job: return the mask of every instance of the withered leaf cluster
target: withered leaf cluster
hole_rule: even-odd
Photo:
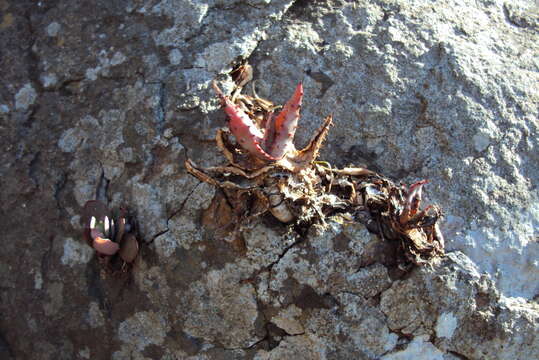
[[[444,254],[444,242],[438,223],[442,215],[440,208],[432,205],[421,209],[421,190],[427,181],[420,181],[408,187],[396,184],[379,174],[364,168],[354,167],[335,169],[327,162],[315,161],[319,151],[332,123],[332,118],[327,117],[306,148],[298,152],[292,144],[281,159],[264,159],[250,147],[245,148],[241,146],[243,136],[251,136],[250,130],[234,134],[237,142],[231,140],[229,130],[218,130],[215,142],[227,160],[223,165],[207,168],[201,168],[188,158],[185,163],[186,169],[197,178],[222,189],[209,209],[213,218],[219,219],[219,228],[223,236],[234,234],[241,230],[241,225],[253,218],[269,212],[281,222],[304,228],[315,225],[323,228],[329,218],[361,222],[384,239],[398,244],[406,262],[421,264]],[[231,98],[221,96],[222,103],[229,117],[229,128],[243,126],[246,130],[255,125],[254,133],[279,130],[269,129],[266,124],[277,107],[267,100],[259,98],[256,94],[249,96],[241,94],[241,88],[250,76],[238,76],[237,86]],[[236,74],[252,74],[248,64],[242,64],[243,69],[237,69]],[[289,119],[294,115],[284,113]],[[288,102],[283,111],[290,107]]]

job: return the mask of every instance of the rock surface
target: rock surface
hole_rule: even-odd
[[[539,359],[539,189],[539,7],[534,1],[452,1],[236,0],[22,1],[0,0],[1,75],[0,102],[2,248],[0,259],[0,359],[117,359]],[[336,166],[363,165],[406,183],[428,177],[427,201],[442,204],[446,217],[443,226],[449,256],[404,275],[396,269],[391,247],[361,226],[332,223],[326,232],[293,237],[270,216],[257,219],[244,230],[242,244],[224,241],[209,205],[219,193],[187,174],[182,164],[187,156],[204,166],[222,162],[212,136],[226,122],[209,84],[216,78],[230,91],[230,70],[238,59],[247,59],[253,65],[256,91],[261,96],[283,104],[300,80],[306,89],[298,138],[303,143],[328,113],[336,119],[321,157]],[[114,275],[106,272],[81,236],[81,208],[89,199],[99,199],[112,206],[126,205],[137,214],[145,244],[131,272]]]

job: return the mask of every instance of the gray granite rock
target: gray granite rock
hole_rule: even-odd
[[[473,359],[499,359],[534,358],[539,356],[539,343],[537,337],[538,307],[536,303],[528,303],[501,296],[488,276],[479,274],[473,263],[462,253],[456,252],[450,254],[438,264],[420,269],[407,279],[394,282],[391,287],[382,294],[379,308],[387,317],[387,324],[391,330],[416,339],[430,339],[441,356],[444,352]],[[397,353],[386,358],[395,359]],[[416,347],[413,341],[408,346]],[[527,349],[525,354],[521,352],[523,348]]]
[[[527,359],[539,357],[539,236],[538,180],[539,8],[534,1],[384,1],[220,0],[38,1],[0,1],[0,41],[2,45],[0,101],[0,214],[4,231],[0,259],[0,359],[91,359]],[[229,73],[239,59],[248,59],[254,68],[254,87],[259,95],[283,104],[300,80],[306,90],[297,142],[303,143],[329,113],[336,121],[320,157],[336,166],[363,165],[405,183],[428,177],[426,199],[444,207],[447,257],[405,274],[396,267],[394,246],[370,233],[362,225],[331,222],[324,233],[312,229],[300,237],[267,215],[244,226],[238,238],[217,229],[226,220],[215,216],[212,205],[219,201],[219,191],[189,176],[182,165],[187,156],[204,166],[222,162],[213,140],[215,131],[226,123],[209,83],[216,78],[228,92],[232,85]],[[82,205],[97,198],[112,207],[127,206],[138,218],[143,244],[130,272],[108,273],[81,236]]]

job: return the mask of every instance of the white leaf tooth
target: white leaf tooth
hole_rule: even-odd
[[[96,221],[97,221],[95,217],[93,216],[92,215],[90,222],[90,229],[95,229],[96,225]]]
[[[110,238],[110,232],[109,234],[110,228],[110,222],[108,216],[105,216],[104,221],[104,235],[108,238]]]

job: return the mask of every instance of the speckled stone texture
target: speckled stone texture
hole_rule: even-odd
[[[539,5],[535,1],[471,0],[448,1],[240,0],[133,0],[51,1],[0,0],[0,219],[3,231],[0,252],[0,359],[256,359],[539,359],[539,168]],[[442,206],[446,215],[442,226],[449,255],[405,274],[397,270],[391,245],[368,232],[362,225],[330,222],[327,232],[311,231],[296,237],[268,214],[245,227],[242,242],[227,242],[218,228],[224,221],[213,212],[220,192],[188,175],[182,164],[187,156],[204,167],[222,162],[212,137],[226,121],[210,85],[216,78],[227,92],[232,85],[229,73],[239,59],[248,59],[253,66],[257,95],[283,104],[299,81],[303,81],[305,96],[297,139],[300,147],[329,113],[335,122],[320,158],[337,166],[364,165],[405,184],[428,177],[425,200]],[[93,250],[82,239],[80,214],[85,201],[97,198],[112,207],[126,205],[137,215],[144,244],[131,272],[113,275],[103,271]]]

